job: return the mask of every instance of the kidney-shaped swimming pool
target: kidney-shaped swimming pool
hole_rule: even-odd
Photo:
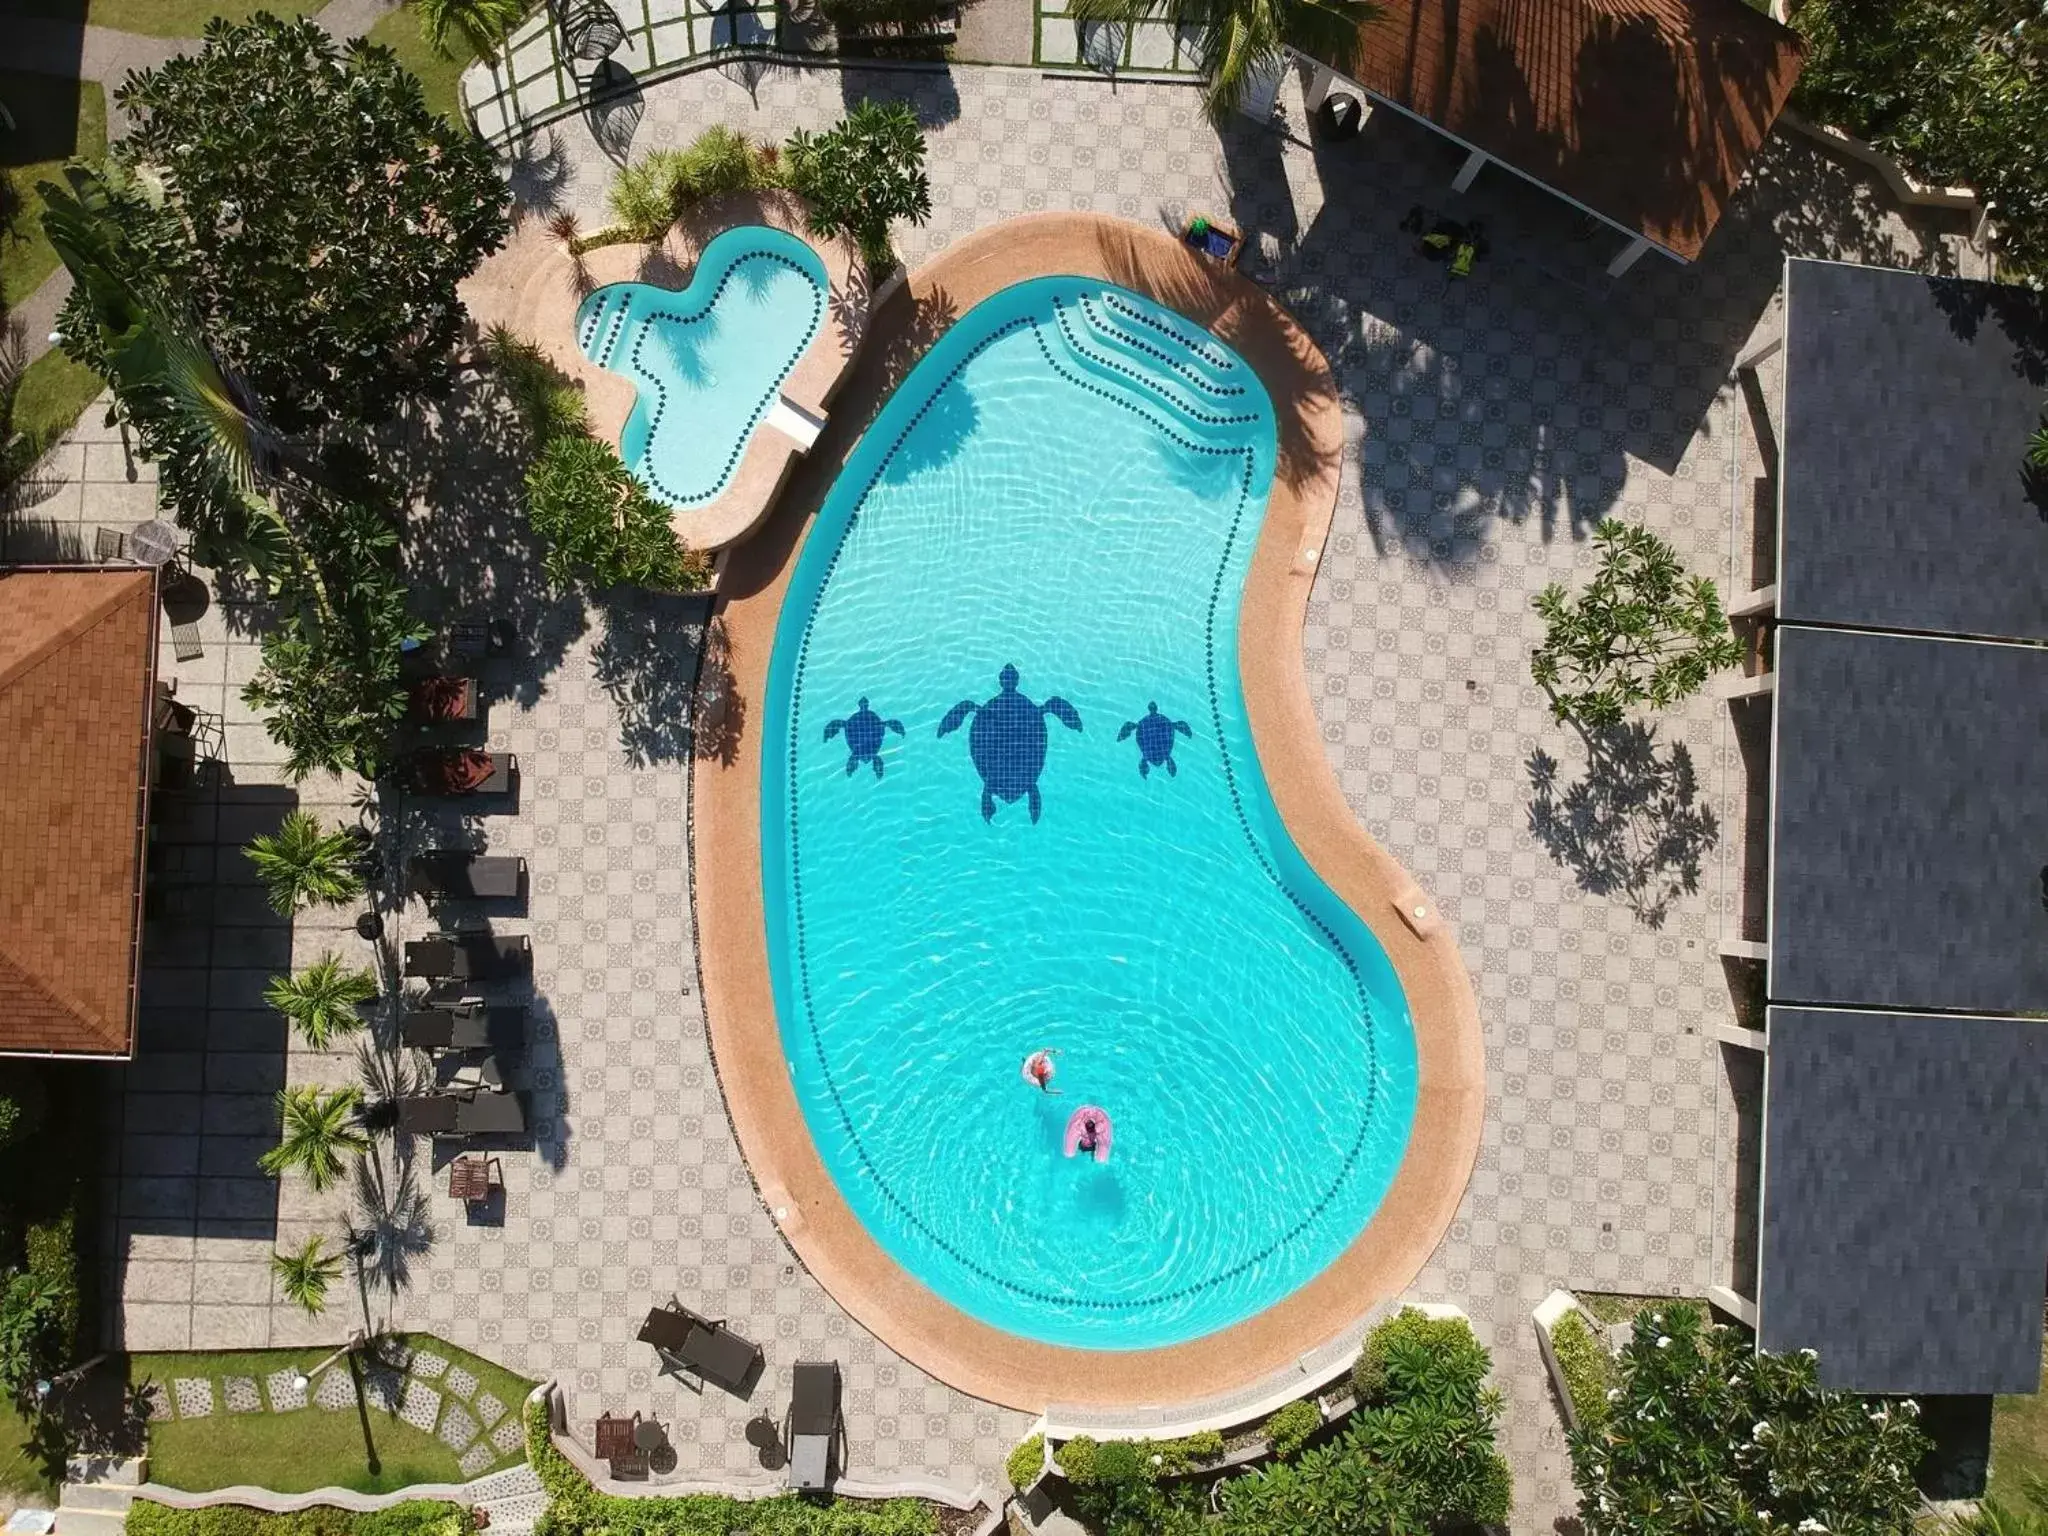
[[[1398,977],[1370,930],[1309,868],[1286,833],[1261,776],[1236,668],[1238,605],[1275,467],[1275,413],[1257,374],[1218,339],[1144,297],[1095,280],[1056,276],[1003,289],[954,324],[900,386],[849,458],[793,571],[770,664],[763,757],[763,866],[770,959],[784,1052],[813,1139],[847,1203],[892,1257],[946,1300],[989,1325],[1048,1343],[1099,1349],[1143,1349],[1202,1336],[1262,1310],[1314,1276],[1356,1238],[1383,1199],[1408,1142],[1417,1097],[1414,1035]],[[1084,1104],[1101,1108],[1114,1132],[1107,1161],[1067,1154],[1069,1118]],[[1036,1051],[1052,1052],[1051,1093],[1021,1071]]]

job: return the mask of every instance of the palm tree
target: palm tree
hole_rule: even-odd
[[[1168,22],[1180,35],[1196,37],[1199,66],[1207,81],[1205,104],[1212,121],[1220,122],[1239,105],[1251,80],[1281,66],[1284,48],[1294,48],[1347,75],[1357,72],[1360,29],[1379,18],[1383,10],[1376,0],[1071,0],[1068,11],[1079,22],[1131,24],[1146,19]]]
[[[345,902],[363,893],[363,884],[353,867],[362,850],[359,837],[346,827],[324,832],[317,817],[302,810],[287,814],[275,834],[254,837],[244,851],[265,882],[273,909],[289,918],[301,907]]]
[[[526,0],[407,0],[418,16],[421,32],[435,52],[444,58],[454,56],[448,42],[452,34],[459,34],[471,51],[487,62],[495,62],[498,50],[511,30],[522,20],[527,9]]]
[[[315,1233],[297,1252],[274,1251],[270,1266],[285,1298],[302,1307],[310,1316],[320,1316],[324,1311],[328,1286],[341,1273],[343,1262],[340,1255],[325,1253],[323,1236]]]
[[[358,1156],[369,1146],[369,1138],[356,1120],[362,1090],[353,1086],[324,1091],[310,1084],[281,1090],[277,1099],[282,1128],[280,1143],[258,1160],[265,1171],[277,1176],[289,1170],[302,1171],[315,1192],[324,1192],[342,1178],[349,1156]]]
[[[265,991],[265,1001],[285,1017],[311,1050],[325,1050],[336,1038],[358,1030],[363,1021],[355,1006],[377,997],[380,989],[375,974],[367,968],[345,969],[339,956],[329,952],[300,974],[274,977]]]

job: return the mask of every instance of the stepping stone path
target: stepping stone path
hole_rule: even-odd
[[[297,1373],[291,1370],[282,1370],[269,1374],[265,1379],[270,1404],[273,1411],[290,1411],[305,1408],[309,1399],[307,1389],[300,1385]]]
[[[474,1480],[515,1456],[521,1463],[505,1471],[524,1472],[524,1422],[493,1393],[482,1390],[478,1376],[443,1356],[420,1350],[396,1353],[364,1373],[363,1392],[370,1404],[396,1415],[415,1428],[435,1436],[457,1454],[463,1477]],[[311,1405],[329,1413],[354,1409],[357,1399],[356,1380],[345,1362],[329,1365],[310,1383],[302,1385],[295,1370],[286,1368],[262,1376],[183,1377],[146,1387],[141,1398],[146,1416],[154,1421],[205,1418],[223,1410],[233,1414],[298,1412]],[[531,1517],[516,1521],[507,1536],[527,1536]]]

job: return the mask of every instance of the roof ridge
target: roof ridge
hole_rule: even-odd
[[[7,948],[4,937],[0,937],[0,974],[5,974],[39,995],[50,1004],[91,1029],[109,1049],[120,1049],[128,1044],[129,1029],[120,1028],[118,1042],[107,1039],[109,1021],[99,1017],[95,1010],[78,1002],[54,984],[39,970],[23,962]]]
[[[52,631],[47,638],[0,672],[0,693],[4,693],[23,676],[41,665],[72,642],[108,620],[128,602],[152,588],[153,582],[137,588],[126,582],[107,581],[107,595],[95,594],[93,601],[83,612]],[[139,568],[136,572],[120,572],[121,575],[145,575]],[[81,574],[94,568],[80,567]]]

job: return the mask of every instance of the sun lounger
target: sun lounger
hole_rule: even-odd
[[[510,856],[491,856],[466,851],[446,850],[417,855],[410,861],[411,891],[422,898],[495,899],[516,898],[524,894],[528,867],[523,859]]]
[[[727,1328],[722,1322],[704,1318],[677,1304],[671,1308],[653,1308],[641,1329],[640,1340],[651,1344],[671,1363],[735,1394],[742,1394],[763,1363],[761,1347]]]
[[[516,755],[464,749],[430,749],[415,753],[410,761],[408,777],[411,787],[419,794],[438,797],[460,797],[509,793],[516,783],[518,767]]]
[[[794,1367],[792,1397],[785,1436],[789,1457],[787,1480],[793,1490],[818,1493],[827,1490],[835,1473],[834,1461],[840,1433],[840,1374],[837,1362],[800,1362]]]
[[[430,1094],[402,1098],[397,1101],[399,1132],[415,1135],[445,1135],[455,1131],[460,1102],[455,1096],[446,1094]]]
[[[517,1095],[511,1092],[480,1092],[459,1101],[455,1129],[457,1134],[465,1136],[489,1134],[523,1134],[527,1127],[524,1107]]]
[[[526,935],[468,934],[439,934],[405,944],[404,975],[409,978],[481,981],[527,974],[532,970],[531,943]]]
[[[464,1051],[488,1049],[504,1057],[523,1054],[526,1042],[526,1008],[515,1005],[499,1007],[430,1008],[407,1011],[401,1019],[400,1038],[405,1046],[428,1051]]]
[[[425,726],[463,723],[476,720],[478,711],[477,683],[473,677],[429,676],[413,683],[408,690],[407,722]]]

